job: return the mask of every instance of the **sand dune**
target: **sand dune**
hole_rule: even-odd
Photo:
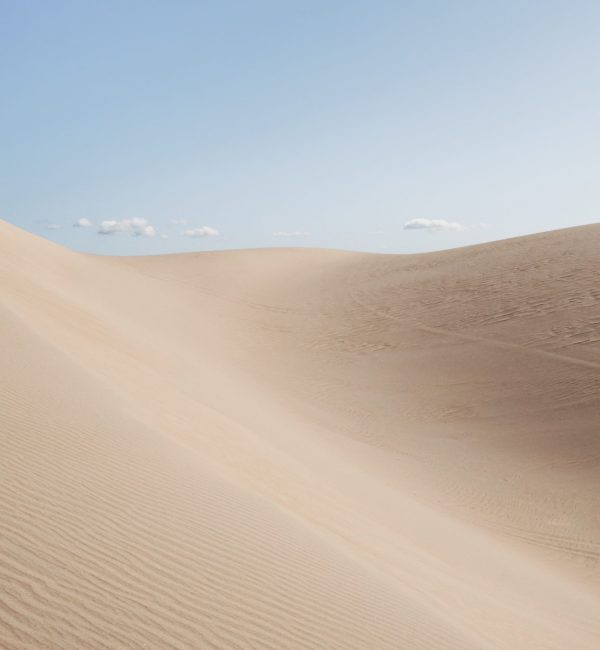
[[[105,258],[73,253],[0,221],[0,347],[0,648],[157,648],[524,649],[595,650],[600,643],[600,226],[588,226],[427,255],[391,256],[299,249],[254,250],[135,258]]]

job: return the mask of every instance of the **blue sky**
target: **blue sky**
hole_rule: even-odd
[[[318,246],[387,252],[412,252],[445,248],[600,220],[600,2],[586,1],[329,1],[71,0],[0,0],[0,217],[36,233],[77,249],[113,255],[283,245]],[[81,218],[91,222],[88,227],[72,227]]]

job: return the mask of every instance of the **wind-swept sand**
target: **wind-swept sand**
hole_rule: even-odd
[[[0,647],[8,649],[253,648],[596,650],[600,644],[600,226],[589,226],[435,254],[390,256],[309,250],[261,250],[135,258],[103,258],[72,253],[2,222],[0,226],[1,350],[0,427]]]

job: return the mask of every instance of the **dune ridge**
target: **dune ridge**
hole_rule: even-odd
[[[399,256],[302,249],[254,250],[128,258],[107,258],[73,253],[0,221],[0,250],[2,377],[0,395],[0,647],[13,648],[517,648],[594,649],[600,646],[600,287],[600,226],[592,225],[432,254]]]

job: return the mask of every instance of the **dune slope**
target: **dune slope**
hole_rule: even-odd
[[[592,649],[600,646],[600,261],[600,226],[591,226],[420,256],[388,256],[313,250],[259,250],[133,258],[104,258],[72,253],[0,221],[0,347],[0,646],[8,648],[519,648]]]

